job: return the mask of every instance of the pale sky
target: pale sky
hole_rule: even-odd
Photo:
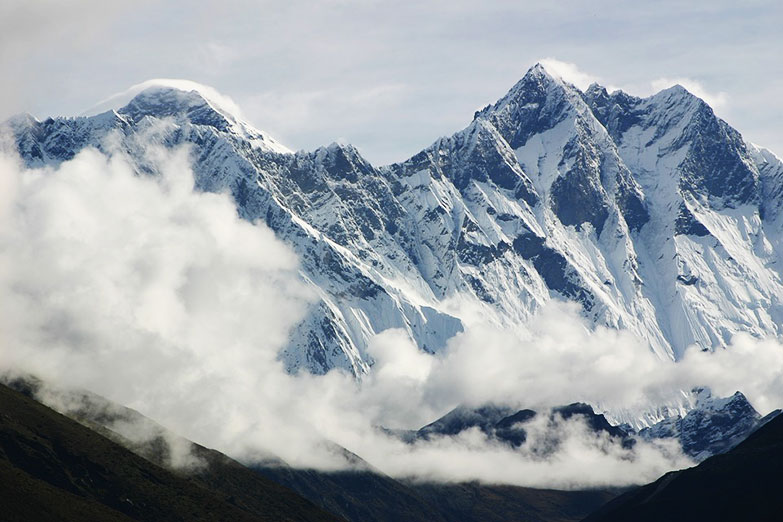
[[[351,142],[376,165],[408,158],[443,135],[449,135],[469,124],[475,110],[498,99],[537,61],[545,60],[578,84],[594,80],[641,96],[679,82],[714,104],[715,111],[750,140],[783,155],[783,31],[783,3],[775,0],[623,2],[619,1],[419,0],[307,0],[138,1],[121,3],[102,0],[5,0],[0,6],[0,119],[25,110],[40,118],[52,115],[77,115],[114,94],[151,78],[184,78],[211,86],[237,102],[247,120],[293,149],[310,149],[336,141]]]

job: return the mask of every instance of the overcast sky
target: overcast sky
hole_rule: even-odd
[[[0,4],[0,119],[25,110],[37,116],[76,115],[115,93],[151,78],[185,78],[212,86],[238,103],[246,119],[294,149],[310,149],[339,140],[353,143],[376,165],[407,158],[437,139],[463,128],[478,108],[499,98],[536,62],[546,58],[576,65],[579,72],[573,80],[599,82],[643,96],[678,81],[715,103],[716,112],[743,133],[746,138],[783,154],[783,32],[783,3],[773,0],[658,2],[474,0],[369,0],[169,1],[106,2],[102,0],[6,0]]]

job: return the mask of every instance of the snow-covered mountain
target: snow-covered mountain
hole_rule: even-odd
[[[684,454],[698,462],[714,455],[726,452],[744,440],[753,432],[780,414],[780,410],[776,410],[762,418],[741,392],[722,398],[714,397],[708,388],[692,389],[693,403],[688,405],[688,412],[682,415],[672,415],[652,425],[638,431],[628,424],[615,425],[603,414],[594,411],[590,405],[579,403],[556,407],[548,411],[539,412],[529,409],[520,410],[488,404],[475,408],[459,406],[440,418],[416,431],[400,430],[386,430],[407,442],[454,436],[476,427],[489,439],[507,444],[517,448],[526,443],[528,423],[542,415],[549,420],[543,440],[548,444],[562,437],[562,427],[555,423],[556,419],[566,420],[574,417],[585,422],[590,432],[606,434],[627,449],[632,449],[638,440],[655,441],[673,439],[678,442]]]
[[[90,117],[38,120],[25,114],[6,123],[25,162],[30,166],[63,162],[85,147],[119,147],[135,160],[140,172],[153,170],[142,151],[150,141],[169,147],[191,144],[197,188],[208,191],[231,191],[243,218],[263,221],[301,256],[301,275],[319,297],[281,355],[289,368],[321,373],[338,366],[361,376],[373,363],[365,350],[372,335],[389,328],[403,328],[422,350],[436,352],[471,319],[465,309],[501,325],[519,323],[552,298],[577,301],[590,322],[634,331],[662,358],[677,359],[691,343],[710,349],[725,345],[737,331],[759,336],[780,336],[783,322],[783,162],[769,151],[747,143],[705,103],[679,86],[644,99],[593,85],[585,93],[536,65],[499,101],[477,112],[469,126],[401,163],[377,168],[368,163],[353,146],[336,144],[309,152],[292,152],[198,91],[155,85],[141,92],[123,107]]]
[[[770,420],[780,414],[780,410],[776,410],[762,418],[740,391],[729,397],[721,398],[714,397],[709,389],[701,388],[694,391],[694,404],[686,415],[669,417],[650,427],[642,429],[639,433],[641,437],[648,440],[672,438],[679,440],[684,453],[699,462],[713,455],[726,452],[744,440],[753,432]]]

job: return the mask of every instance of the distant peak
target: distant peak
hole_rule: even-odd
[[[335,141],[326,146],[322,146],[314,151],[316,155],[322,158],[336,158],[340,157],[354,159],[364,162],[366,161],[356,147],[349,143],[339,141]]]
[[[609,91],[603,86],[595,82],[590,84],[585,92],[588,96],[592,95],[596,95],[607,96]]]
[[[749,402],[746,396],[740,391],[735,391],[735,393],[729,398],[733,400],[738,400],[746,402]]]
[[[142,94],[146,97],[157,95],[168,95],[175,98],[180,92],[182,101],[189,101],[193,103],[206,103],[225,116],[231,117],[236,120],[241,120],[241,112],[237,104],[229,97],[222,94],[214,88],[190,80],[178,79],[152,79],[135,85],[124,91],[113,95],[98,104],[84,113],[84,115],[95,115],[113,109],[118,110],[123,107]]]
[[[568,100],[569,105],[578,106],[583,96],[583,92],[571,80],[574,76],[582,74],[576,69],[570,70],[571,64],[556,62],[552,65],[541,61],[532,66],[525,74],[492,109],[496,110],[510,103],[534,104],[541,103],[543,99],[560,100]]]
[[[332,156],[336,154],[358,155],[357,149],[349,143],[338,141],[334,141],[329,144],[321,146],[315,149],[314,153],[323,157]]]
[[[553,75],[539,62],[527,70],[525,74],[493,108],[495,109],[510,101],[521,97],[525,97],[533,93],[543,93],[554,90],[557,91],[562,91],[567,88],[566,85],[560,78]],[[485,108],[481,113],[487,112]]]
[[[134,121],[139,121],[146,117],[152,117],[160,119],[171,118],[178,122],[188,121],[194,124],[209,126],[225,132],[239,127],[239,120],[230,113],[221,109],[217,104],[213,104],[199,92],[195,90],[186,91],[175,87],[154,85],[146,88],[137,94],[124,106],[119,109],[118,113]]]
[[[565,85],[572,86],[583,92],[587,90],[590,85],[598,81],[597,77],[579,68],[578,64],[560,60],[552,57],[548,57],[541,60],[531,69],[530,73],[551,78]]]
[[[292,151],[267,134],[255,128],[243,119],[238,105],[229,97],[222,94],[212,87],[188,80],[176,79],[152,79],[135,85],[125,91],[115,94],[87,111],[82,115],[91,116],[113,111],[137,120],[149,115],[159,118],[172,117],[176,119],[182,117],[194,124],[207,125],[220,130],[243,136],[264,149],[279,153],[291,153]]]
[[[558,81],[562,82],[562,78],[553,71],[550,71],[545,65],[540,62],[538,62],[530,68],[524,75],[523,79],[533,79],[547,81]]]
[[[355,149],[352,144],[344,141],[333,141],[328,145],[324,147],[329,151],[342,150],[353,150]]]
[[[170,97],[196,104],[203,104],[208,103],[207,99],[196,90],[185,90],[162,85],[154,85],[146,88],[134,96],[131,101],[144,98],[163,97]]]
[[[541,62],[537,62],[529,69],[527,74],[542,75],[550,75],[546,68]]]
[[[709,106],[709,103],[689,90],[684,86],[678,83],[660,91],[652,96],[652,98],[667,99],[672,99],[681,102],[695,102]]]
[[[531,67],[517,84],[517,87],[547,89],[563,90],[573,93],[578,92],[580,93],[597,84],[593,81],[594,77],[579,70],[576,65],[552,59],[547,59],[538,62]]]
[[[156,116],[171,116],[181,113],[185,113],[195,108],[208,108],[229,117],[230,113],[225,114],[217,108],[213,108],[212,104],[196,90],[187,91],[165,86],[151,86],[137,94],[123,107],[119,109],[120,114],[135,111],[148,112]]]
[[[22,112],[24,113],[19,113],[12,116],[4,122],[9,125],[13,128],[21,128],[28,127],[38,122],[38,119],[31,114],[26,112]]]
[[[690,91],[681,84],[677,83],[659,92],[675,94],[683,96],[694,96]]]

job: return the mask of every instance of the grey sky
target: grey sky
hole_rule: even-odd
[[[354,144],[375,164],[406,159],[442,135],[450,134],[467,125],[476,109],[501,97],[535,61],[549,57],[572,64],[597,81],[643,95],[672,80],[699,84],[708,97],[719,102],[715,111],[750,139],[783,155],[783,35],[783,4],[777,1],[660,1],[656,2],[456,0],[382,2],[374,0],[195,1],[154,2],[147,0],[120,3],[91,0],[7,0],[0,5],[0,65],[3,78],[0,101],[0,119],[25,110],[38,116],[78,114],[111,95],[150,78],[185,78],[212,86],[237,101],[247,120],[292,148],[310,149],[340,139]]]

